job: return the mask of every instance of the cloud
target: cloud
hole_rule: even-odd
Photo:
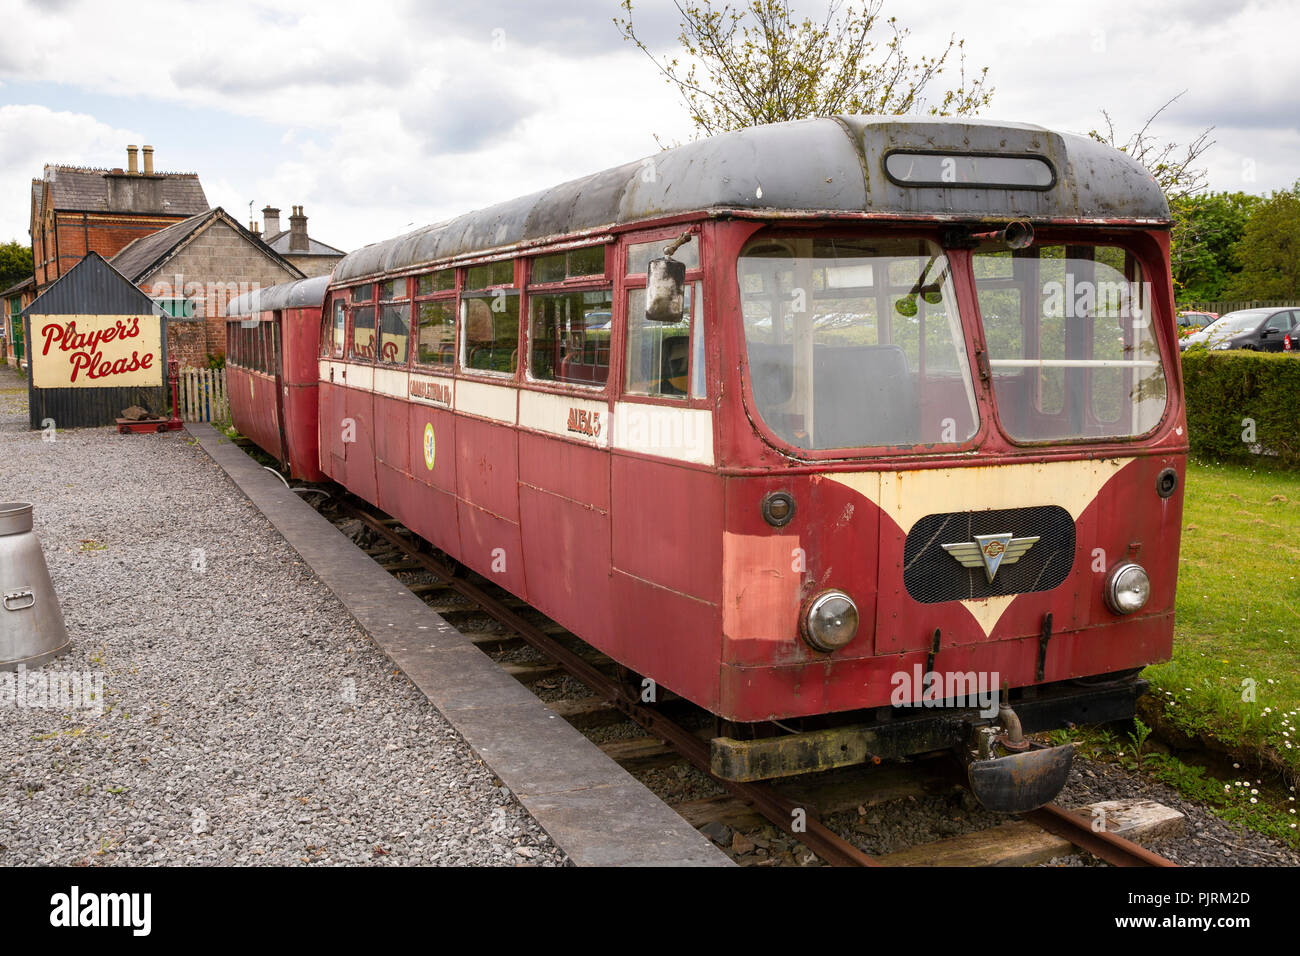
[[[102,165],[110,155],[120,156],[114,165],[120,165],[125,157],[125,144],[140,141],[136,133],[114,128],[87,115],[69,112],[57,112],[40,105],[10,105],[0,106],[0,185],[0,235],[3,239],[18,238],[26,245],[30,213],[30,180],[42,177],[45,163],[54,162],[70,165]]]
[[[613,18],[627,19],[619,3],[606,0],[549,0],[544,4],[528,4],[528,16],[521,16],[523,11],[519,0],[480,0],[474,3],[430,3],[413,0],[403,5],[406,16],[417,25],[444,33],[452,33],[487,44],[494,43],[504,49],[538,49],[561,56],[574,56],[611,51],[624,44]],[[679,16],[674,6],[662,0],[634,4],[632,20],[638,36],[654,50],[670,44],[677,37]]]
[[[692,128],[674,92],[610,21],[623,13],[617,0],[481,0],[473,4],[451,0],[222,0],[135,0],[127,16],[119,5],[99,3],[30,4],[1,0],[0,101],[27,113],[0,115],[0,231],[26,233],[28,184],[46,162],[119,163],[127,142],[154,142],[162,162],[198,169],[211,203],[247,213],[247,207],[306,205],[314,236],[347,248],[652,154],[655,133],[668,141],[690,139]],[[1290,93],[1300,87],[1300,62],[1292,56],[1294,4],[1263,0],[1232,8],[1213,0],[1177,0],[1149,10],[1128,0],[1093,0],[1084,16],[1071,6],[997,0],[957,9],[939,0],[887,0],[883,13],[911,29],[910,55],[935,54],[955,35],[966,38],[967,67],[988,66],[997,91],[987,116],[1085,133],[1101,125],[1104,107],[1125,135],[1176,92],[1189,91],[1157,123],[1156,136],[1186,141],[1211,124],[1219,143],[1206,157],[1213,187],[1262,191],[1290,184],[1300,173],[1299,115]],[[675,52],[678,10],[665,0],[638,0],[633,16],[639,35],[656,51]],[[58,92],[60,108],[22,91],[40,84]],[[796,16],[823,13],[826,0],[796,0]],[[955,62],[935,90],[954,81]]]

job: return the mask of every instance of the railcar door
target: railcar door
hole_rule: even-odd
[[[272,350],[272,363],[271,372],[274,382],[275,400],[276,431],[278,439],[278,458],[283,469],[288,470],[289,466],[286,432],[285,401],[287,390],[285,384],[283,362],[283,312],[275,310],[272,314],[271,324]]]

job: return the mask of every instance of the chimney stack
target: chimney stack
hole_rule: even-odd
[[[143,171],[144,175],[154,175],[153,157],[154,149],[151,145],[145,145],[142,147],[143,161]]]
[[[264,220],[263,235],[269,239],[280,233],[279,209],[268,205],[262,209]]]
[[[307,230],[307,217],[302,213],[303,206],[293,206],[293,212],[289,218],[290,230],[289,252],[308,252],[310,248]]]
[[[128,163],[127,174],[138,174],[138,166],[137,145],[127,145]]]

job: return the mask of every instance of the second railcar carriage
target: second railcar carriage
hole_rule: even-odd
[[[287,474],[305,481],[321,481],[326,477],[320,470],[317,438],[319,406],[317,356],[323,301],[330,278],[322,276],[250,291],[231,301],[226,309],[227,349],[227,385],[232,421],[236,429],[277,460]]]
[[[1034,805],[1063,781],[1069,752],[1033,749],[1022,731],[1132,715],[1140,667],[1170,656],[1186,438],[1168,262],[1168,206],[1149,174],[1127,156],[1084,138],[1024,125],[846,116],[761,127],[715,137],[362,249],[337,265],[323,317],[319,363],[321,469],[475,570],[499,582],[629,668],[709,709],[723,721],[712,745],[715,771],[737,779],[768,777],[952,746],[968,757],[983,800],[1006,809]]]

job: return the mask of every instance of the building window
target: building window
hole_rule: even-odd
[[[153,300],[167,316],[174,318],[193,318],[196,313],[196,305],[193,300],[182,298],[159,298]]]

